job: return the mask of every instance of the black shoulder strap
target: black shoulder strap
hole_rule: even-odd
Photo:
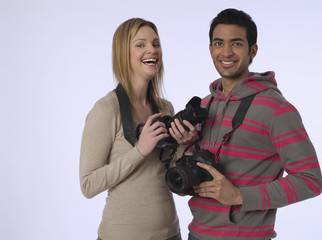
[[[126,140],[133,146],[135,145],[136,137],[136,131],[134,130],[133,123],[131,108],[131,105],[127,94],[125,90],[121,84],[118,84],[118,85],[115,90],[116,93],[118,98],[120,109],[121,116],[124,135]],[[159,111],[155,103],[151,97],[150,99],[153,113],[158,113]]]
[[[123,129],[125,138],[132,146],[134,146],[136,138],[136,134],[134,129],[133,126],[133,122],[130,102],[127,94],[125,90],[121,84],[118,84],[117,88],[115,90],[116,93],[118,98],[120,109],[121,116]]]
[[[242,123],[247,112],[256,94],[252,94],[254,95],[251,95],[242,99],[238,108],[239,109],[237,109],[232,121],[232,130],[224,135],[221,143],[216,152],[215,157],[214,163],[217,164],[218,164],[219,158],[221,151],[223,145],[228,142],[235,131]]]
[[[242,99],[240,104],[234,116],[232,121],[232,125],[233,129],[237,129],[242,123],[245,116],[256,94],[253,94]],[[212,103],[214,97],[212,95],[208,103],[207,104],[206,109],[209,111],[211,103]],[[200,133],[202,132],[204,125],[203,123],[200,128]]]
[[[256,94],[252,94],[254,95],[251,95],[242,99],[238,108],[233,118],[232,123],[232,130],[228,133],[225,134],[224,137],[222,144],[223,144],[228,141],[231,136],[236,129],[241,125],[248,110]],[[209,112],[210,106],[213,100],[213,96],[211,96],[206,108]],[[200,139],[201,139],[203,128],[204,128],[204,124],[202,124],[199,131],[198,130],[199,138]],[[200,148],[199,144],[197,142],[195,145],[195,149],[197,152]],[[216,151],[219,152],[221,151]]]
[[[233,129],[236,129],[241,125],[246,114],[255,96],[255,94],[254,94],[252,95],[251,95],[242,99],[240,104],[234,116],[232,121],[232,125]]]

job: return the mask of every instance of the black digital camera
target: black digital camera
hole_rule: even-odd
[[[174,120],[174,119],[178,119],[179,120],[181,125],[185,128],[186,131],[190,131],[188,127],[187,126],[183,124],[183,120],[187,120],[189,122],[194,126],[198,123],[202,123],[205,122],[208,116],[208,112],[206,108],[201,108],[200,103],[201,105],[201,98],[195,96],[186,104],[186,108],[178,113],[172,117],[168,115],[166,115],[159,117],[154,120],[154,122],[157,121],[163,122],[166,126],[167,131],[170,127],[171,129],[171,122],[175,121]],[[178,144],[174,138],[170,135],[170,136],[159,141],[156,147],[159,148],[164,149],[162,148],[169,149],[177,149],[178,145]],[[137,126],[136,133],[138,139],[144,124],[142,123]]]
[[[166,183],[171,191],[175,193],[181,193],[194,196],[199,196],[193,191],[193,186],[198,185],[205,181],[211,181],[213,178],[211,174],[206,170],[197,166],[197,162],[205,163],[213,167],[219,171],[221,171],[219,165],[214,163],[214,154],[207,150],[202,149],[202,150],[197,151],[195,155],[190,155],[192,156],[187,155],[182,157],[176,161],[176,166],[169,169],[166,174]]]

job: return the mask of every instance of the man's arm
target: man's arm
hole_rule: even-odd
[[[284,103],[276,113],[273,120],[271,130],[271,141],[275,148],[278,154],[282,165],[281,172],[286,171],[287,176],[278,178],[269,183],[252,186],[243,186],[239,188],[231,183],[229,179],[207,164],[197,164],[201,167],[208,171],[213,177],[212,181],[205,182],[195,187],[195,192],[204,197],[209,197],[217,200],[225,205],[242,205],[242,210],[247,211],[262,210],[278,208],[319,195],[321,193],[322,183],[321,171],[314,148],[306,132],[301,120],[300,116],[295,108],[288,103]]]
[[[272,122],[270,133],[271,141],[278,154],[282,168],[287,174],[285,177],[280,177],[269,183],[240,188],[243,199],[242,211],[246,211],[273,209],[292,204],[321,194],[322,182],[321,171],[315,150],[304,127],[300,116],[297,110],[289,102],[284,102],[275,113]]]

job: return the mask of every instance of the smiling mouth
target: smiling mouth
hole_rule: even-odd
[[[234,63],[234,61],[219,61],[222,63],[226,65],[229,65]]]
[[[226,68],[230,68],[235,66],[236,62],[237,61],[232,60],[228,61],[220,60],[219,62],[222,67],[226,69]]]
[[[155,65],[157,63],[157,59],[151,58],[147,59],[142,60],[142,64],[143,63],[147,65]]]

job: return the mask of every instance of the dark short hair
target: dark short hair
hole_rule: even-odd
[[[257,29],[256,25],[251,17],[246,13],[236,9],[230,8],[222,11],[212,20],[210,27],[209,34],[210,44],[212,44],[213,32],[215,27],[219,24],[232,24],[240,26],[245,28],[246,29],[247,39],[249,47],[249,48],[254,45],[257,41]]]

